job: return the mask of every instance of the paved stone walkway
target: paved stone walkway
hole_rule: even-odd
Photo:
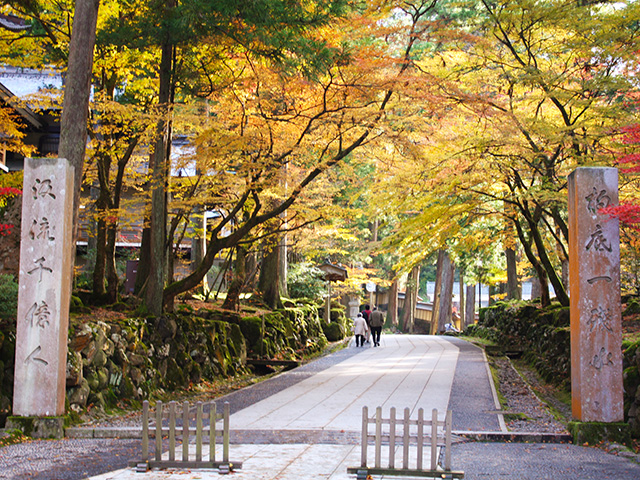
[[[347,466],[358,466],[360,455],[358,438],[362,405],[374,408],[380,404],[386,412],[390,407],[444,411],[449,405],[454,415],[454,429],[468,431],[499,432],[503,424],[497,412],[483,355],[479,349],[457,339],[442,337],[399,335],[385,335],[379,348],[350,348],[319,362],[277,376],[271,386],[265,382],[227,396],[232,408],[231,427],[234,432],[230,459],[243,461],[243,469],[235,472],[230,478],[252,480],[355,479],[346,473]],[[578,480],[603,479],[631,480],[640,479],[640,465],[597,449],[563,444],[529,444],[462,442],[452,448],[453,468],[465,471],[465,478],[473,480],[528,479]],[[0,449],[0,478],[26,479],[75,480],[89,477],[93,480],[207,479],[220,478],[217,471],[166,470],[139,474],[128,468],[98,474],[83,466],[95,464],[94,448],[111,468],[108,458],[112,452],[132,458],[127,449],[136,448],[140,441],[87,439],[31,443]],[[79,462],[71,460],[69,455],[85,451]],[[64,450],[74,442],[77,449]],[[40,470],[35,476],[34,465]]]

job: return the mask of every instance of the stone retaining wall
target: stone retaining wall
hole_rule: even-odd
[[[514,351],[521,350],[527,360],[540,374],[546,381],[561,385],[570,390],[570,326],[569,308],[555,304],[543,310],[530,302],[517,302],[499,302],[492,306],[481,310],[478,324],[470,326],[465,333],[490,339],[498,345],[498,349]],[[640,438],[640,343],[623,342],[624,393],[624,401],[625,421],[630,424],[633,436]]]
[[[317,307],[308,305],[271,312],[262,316],[243,318],[233,314],[225,315],[212,311],[184,312],[153,318],[133,318],[110,321],[71,321],[66,379],[68,410],[79,412],[86,408],[103,408],[114,405],[120,400],[141,401],[157,390],[172,391],[205,381],[212,381],[245,372],[247,356],[285,359],[295,359],[322,350],[327,344]],[[13,365],[15,334],[15,325],[5,325],[0,331],[0,412],[5,418],[10,413],[13,388]],[[0,419],[0,426],[4,426],[4,417]],[[344,324],[344,316],[339,321]]]

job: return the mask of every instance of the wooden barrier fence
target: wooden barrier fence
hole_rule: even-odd
[[[357,467],[348,467],[348,473],[357,475],[358,480],[367,478],[369,474],[382,475],[426,477],[449,478],[464,478],[464,472],[451,470],[452,412],[447,411],[444,421],[438,420],[438,410],[433,408],[431,420],[425,419],[423,409],[418,409],[418,417],[415,421],[410,418],[410,408],[405,408],[403,417],[397,419],[395,406],[391,408],[389,418],[382,418],[382,407],[377,407],[375,416],[369,418],[368,407],[364,406],[362,415],[361,465]],[[368,467],[368,448],[371,439],[373,441],[374,449],[374,467]],[[424,450],[428,445],[430,456],[429,468],[424,469]],[[383,444],[387,445],[388,467],[382,467],[383,455]],[[402,465],[396,468],[396,452],[400,448],[402,455]],[[444,463],[439,467],[439,456],[438,447],[444,450]],[[375,433],[369,434],[369,425],[375,425]],[[415,459],[411,458],[410,449],[415,446]],[[438,433],[440,426],[442,433]]]
[[[140,462],[131,462],[137,467],[137,471],[146,471],[150,468],[206,468],[219,469],[220,473],[225,473],[242,467],[241,462],[230,462],[229,457],[229,445],[230,441],[229,426],[229,403],[225,402],[222,413],[218,415],[216,404],[212,402],[207,403],[197,402],[194,409],[188,402],[182,403],[181,413],[179,404],[174,401],[164,404],[158,400],[154,415],[150,415],[149,401],[143,401],[142,428],[142,458]],[[216,447],[218,440],[222,440],[222,461],[216,461]],[[163,437],[167,438],[169,443],[167,459],[162,459]],[[176,439],[181,439],[182,447],[181,460],[176,459]],[[195,455],[191,458],[189,448],[192,439],[195,446]],[[208,459],[204,460],[203,448],[208,440]],[[155,441],[155,455],[151,455],[150,449],[152,436]],[[221,431],[217,430],[216,425],[217,420],[222,420],[223,424]],[[182,425],[178,425],[177,419],[182,418]]]

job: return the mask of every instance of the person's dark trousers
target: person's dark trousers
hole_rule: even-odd
[[[374,344],[374,346],[379,346],[380,344],[380,339],[382,327],[371,327],[372,337]]]
[[[356,347],[365,345],[364,344],[365,339],[364,335],[355,335],[356,345]]]

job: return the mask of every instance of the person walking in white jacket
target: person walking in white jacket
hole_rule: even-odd
[[[356,347],[364,346],[365,336],[369,329],[369,328],[364,318],[361,313],[358,313],[356,318],[354,319],[352,328],[355,336],[356,343]]]

